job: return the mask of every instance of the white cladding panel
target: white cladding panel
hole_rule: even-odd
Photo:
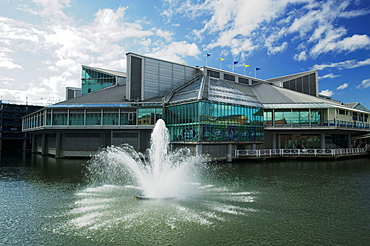
[[[198,72],[198,69],[184,65],[169,62],[146,57],[144,57],[144,70],[143,93],[144,99],[155,97],[164,96],[167,92],[172,90],[178,87],[192,79],[196,77]]]

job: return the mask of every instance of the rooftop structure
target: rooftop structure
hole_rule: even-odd
[[[127,73],[123,73],[83,66],[82,87],[83,95],[47,107],[23,118],[23,131],[33,135],[34,151],[53,155],[57,157],[84,156],[95,153],[100,147],[128,143],[143,152],[148,146],[150,133],[157,119],[162,118],[166,123],[170,133],[173,148],[186,146],[196,153],[207,153],[216,158],[231,158],[236,149],[285,148],[346,148],[369,140],[358,137],[370,133],[369,110],[359,103],[347,104],[331,99],[318,96],[318,71],[309,71],[267,80],[263,80],[209,67],[198,68],[131,53],[127,53]],[[97,77],[106,79],[107,83],[96,82]],[[355,138],[363,141],[354,143]],[[93,71],[99,75],[91,75]],[[104,88],[93,87],[98,85]]]

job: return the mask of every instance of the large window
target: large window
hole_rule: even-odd
[[[173,106],[165,108],[165,120],[169,128],[172,141],[254,141],[263,139],[263,116],[262,109],[222,103],[206,102],[198,102],[196,103],[192,103]]]
[[[110,110],[108,109],[104,109],[103,116],[103,125],[118,125],[119,123],[119,114],[118,109],[114,109]]]
[[[162,118],[162,108],[140,108],[136,111],[138,112],[137,117],[138,115],[138,124],[141,125],[154,125],[158,119]]]
[[[54,110],[53,113],[53,125],[67,125],[68,111],[66,110]]]
[[[97,109],[95,110],[86,110],[86,125],[101,125],[101,110]]]
[[[136,125],[136,112],[122,112],[121,110],[120,119],[120,125]]]
[[[84,110],[70,110],[69,121],[69,125],[84,125]]]
[[[95,70],[83,67],[81,79],[82,79],[82,94],[87,94],[87,93],[101,89],[115,84],[115,76],[110,75],[106,73],[99,72]]]
[[[271,125],[271,122],[274,121],[274,125],[276,126],[293,125],[320,125],[321,123],[321,119],[322,111],[319,109],[311,109],[313,110],[305,109],[301,109],[295,110],[288,109],[284,110],[275,110],[274,113],[273,118],[269,118],[272,117],[272,111],[265,111],[266,120],[265,123],[267,125]]]

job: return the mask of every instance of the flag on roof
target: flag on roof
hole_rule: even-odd
[[[222,61],[226,60],[224,58],[220,58],[221,62]]]
[[[256,71],[261,70],[261,68],[257,68],[256,66]]]
[[[249,67],[251,65],[245,65],[245,67]]]
[[[236,61],[234,61],[234,65],[238,64],[238,62]]]
[[[207,53],[207,57],[211,56],[211,54],[209,53]]]

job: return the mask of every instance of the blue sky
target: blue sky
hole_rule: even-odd
[[[208,58],[208,66],[220,68],[242,74],[254,76],[256,67],[261,68],[255,75],[259,78],[266,79],[315,69],[319,69],[319,92],[346,103],[359,102],[370,109],[370,0],[329,0],[325,1],[309,0],[209,0],[202,1],[192,0],[128,0],[124,1],[112,0],[99,1],[95,0],[0,0],[0,95],[3,100],[7,100],[52,103],[65,99],[65,86],[80,86],[81,65],[95,66],[120,71],[126,71],[126,52],[132,52],[195,66],[205,66],[207,53],[212,54]],[[239,63],[233,68],[234,60]],[[220,64],[220,57],[225,59]],[[250,65],[247,69],[244,65]]]

